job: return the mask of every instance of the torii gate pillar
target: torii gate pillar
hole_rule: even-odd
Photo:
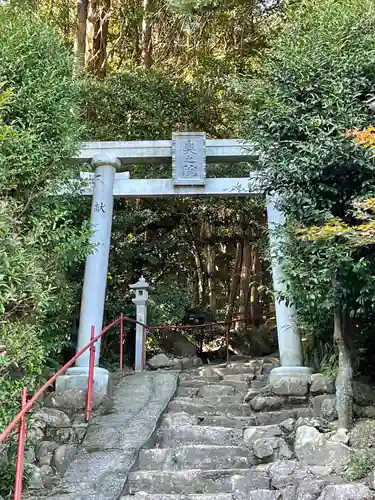
[[[303,357],[301,339],[297,326],[296,313],[294,305],[288,305],[282,300],[275,299],[275,307],[277,331],[280,360],[281,366],[273,369],[270,374],[270,383],[283,377],[310,376],[313,370],[311,368],[303,366]],[[272,269],[274,292],[279,293],[284,291],[286,287],[284,274],[277,255],[278,251],[278,247],[281,242],[278,227],[285,225],[285,218],[282,212],[277,209],[277,196],[275,195],[267,200],[267,213]]]
[[[91,224],[92,234],[90,240],[93,249],[86,260],[80,315],[80,321],[77,346],[77,353],[90,342],[91,329],[94,325],[96,334],[102,332],[108,269],[113,212],[113,191],[116,168],[121,166],[121,162],[115,156],[105,153],[93,157],[92,162],[95,166],[94,182],[91,209]],[[89,349],[76,362],[76,366],[67,370],[67,374],[58,378],[56,382],[56,391],[60,392],[69,389],[87,389],[87,385],[89,361]],[[100,349],[101,341],[96,342],[96,350],[94,376],[94,402],[99,403],[104,395],[108,393],[109,381],[109,372],[105,369],[99,367]]]

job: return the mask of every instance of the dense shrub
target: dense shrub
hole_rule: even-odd
[[[87,250],[88,228],[80,223],[77,214],[79,203],[68,198],[52,196],[51,184],[56,184],[75,174],[76,167],[68,161],[79,145],[80,121],[76,108],[77,90],[72,78],[72,60],[63,43],[52,29],[30,13],[2,6],[0,10],[0,70],[2,101],[0,112],[1,139],[0,162],[0,336],[6,347],[6,355],[1,358],[0,371],[2,376],[0,388],[0,428],[4,427],[18,407],[20,386],[25,385],[32,391],[41,375],[47,356],[57,352],[68,339],[71,307],[75,302],[76,290],[67,276],[83,259]]]
[[[268,192],[275,190],[280,194],[279,204],[288,217],[289,227],[293,234],[296,227],[323,225],[334,217],[348,224],[353,224],[353,202],[372,193],[374,189],[374,161],[364,149],[357,147],[345,133],[348,129],[368,127],[372,118],[364,102],[366,95],[373,90],[375,82],[374,48],[375,32],[375,10],[371,0],[305,0],[300,2],[291,2],[286,21],[277,39],[268,53],[258,79],[243,81],[243,89],[248,98],[248,105],[244,117],[244,128],[248,138],[259,143],[264,153],[262,166],[265,187]],[[337,359],[332,348],[333,308],[339,303],[347,320],[347,330],[351,337],[351,344],[362,354],[375,325],[373,310],[375,294],[373,280],[375,262],[371,248],[362,248],[354,251],[351,245],[339,245],[336,240],[318,241],[301,241],[292,235],[291,243],[284,249],[284,267],[290,282],[289,295],[297,305],[300,323],[307,335],[309,361],[317,365]],[[337,289],[331,285],[334,278],[341,284]]]

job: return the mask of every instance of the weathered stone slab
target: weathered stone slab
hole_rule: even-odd
[[[278,396],[267,396],[259,395],[250,401],[250,405],[253,410],[257,412],[266,411],[278,410],[282,408],[286,403],[286,399],[282,397]]]
[[[119,385],[114,395],[116,411],[108,415],[102,415],[95,418],[81,449],[65,473],[61,483],[57,486],[55,494],[51,492],[47,497],[38,499],[71,500],[117,500],[121,493],[128,477],[128,473],[135,463],[139,449],[147,443],[155,430],[161,415],[176,390],[178,373],[148,372],[124,378]]]
[[[141,471],[129,473],[128,493],[133,494],[143,491],[150,493],[175,493],[179,494],[200,493],[218,493],[245,492],[258,488],[268,488],[269,484],[269,478],[266,472],[255,470],[229,470],[212,471],[192,470],[160,472],[161,471]]]
[[[195,397],[197,396],[199,391],[199,387],[182,386],[177,388],[176,396],[179,397]]]
[[[86,407],[87,391],[79,389],[71,389],[63,392],[53,392],[48,395],[45,401],[44,405],[47,407],[65,410],[77,411],[78,410],[84,410]]]
[[[163,447],[171,447],[183,444],[201,444],[223,446],[228,445],[232,445],[236,446],[242,443],[242,430],[223,427],[201,426],[195,426],[187,425],[189,426],[169,427],[161,430],[161,436],[160,441]]]
[[[229,427],[239,429],[243,429],[247,427],[256,425],[256,421],[255,416],[247,417],[233,417],[224,415],[220,416],[212,415],[214,416],[204,416],[198,417],[199,425],[207,426],[208,425],[212,426]]]
[[[326,419],[331,422],[338,418],[336,407],[336,396],[332,395],[323,394],[323,395],[316,396],[312,398],[313,412],[315,417],[321,417]]]
[[[308,465],[330,465],[335,464],[336,470],[344,469],[347,467],[351,457],[351,449],[343,443],[330,440],[323,434],[313,427],[303,426],[297,428],[294,449],[296,456],[301,463]]]
[[[375,389],[364,383],[360,382],[353,382],[353,391],[354,401],[357,405],[362,406],[367,406],[374,405],[375,401]]]
[[[193,398],[195,399],[187,398],[176,398],[169,404],[168,409],[169,412],[185,412],[194,415],[221,415],[244,416],[251,416],[252,412],[250,406],[247,404],[233,404],[220,403],[213,401],[207,401],[207,399]]]
[[[329,394],[335,394],[335,381],[333,377],[329,377],[319,373],[311,375],[311,381],[310,392],[312,395]]]
[[[235,394],[235,390],[232,386],[222,385],[209,385],[202,387],[199,391],[199,396],[203,398],[215,397],[228,396],[232,396]]]
[[[286,442],[283,438],[275,437],[264,437],[266,438],[261,438],[254,441],[252,449],[255,457],[261,462],[269,462],[280,459],[288,459],[292,458],[293,454],[289,448]]]
[[[32,415],[33,420],[39,420],[45,423],[51,427],[68,427],[71,425],[71,421],[67,414],[62,411],[57,409],[51,408],[45,408],[47,407],[41,409],[36,412]]]
[[[282,432],[278,425],[271,425],[267,426],[259,426],[247,428],[244,433],[244,441],[245,445],[251,447],[255,441],[261,438],[281,436]]]
[[[202,445],[196,446],[192,445],[190,446],[182,446],[175,448],[156,448],[148,450],[141,450],[138,465],[140,470],[163,470],[200,469],[205,470],[243,468],[243,469],[250,468],[253,464],[252,455],[248,449],[234,446],[210,446]]]
[[[273,488],[280,490],[300,484],[304,484],[308,481],[315,480],[319,480],[323,481],[322,486],[328,482],[326,482],[330,476],[333,467],[305,466],[295,460],[287,460],[289,461],[282,460],[270,464],[268,471],[271,478],[271,484]]]
[[[233,498],[232,494],[228,493],[202,494],[189,494],[185,495],[175,494],[155,494],[151,495],[145,492],[141,493],[138,493],[134,495],[130,495],[122,496],[119,500],[238,500]]]
[[[306,396],[308,392],[308,385],[307,378],[299,377],[282,377],[272,383],[272,391],[274,395],[281,396],[297,396],[299,397]]]
[[[256,413],[256,419],[257,425],[265,426],[266,425],[279,424],[287,419],[296,417],[296,410],[292,409],[283,409],[285,410]]]
[[[321,495],[318,500],[371,500],[375,498],[374,492],[372,492],[365,486],[361,484],[341,484],[339,485],[329,485],[325,487]]]

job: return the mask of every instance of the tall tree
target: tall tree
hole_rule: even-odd
[[[87,26],[88,12],[89,0],[77,0],[76,7],[76,29],[74,50],[75,60],[75,70],[78,75],[82,74],[85,68],[86,48]]]
[[[245,115],[245,127],[249,138],[256,141],[265,152],[262,175],[268,192],[277,191],[280,195],[280,208],[286,213],[289,228],[323,224],[334,217],[347,224],[353,222],[353,202],[359,197],[368,195],[374,188],[374,161],[364,150],[359,148],[344,134],[346,130],[369,125],[369,113],[363,101],[374,85],[375,73],[373,62],[367,48],[373,44],[375,28],[375,8],[371,0],[319,0],[313,3],[305,1],[291,4],[286,22],[272,46],[258,79],[246,82],[249,100]],[[353,356],[349,355],[350,339],[374,327],[373,318],[369,305],[372,301],[363,297],[363,290],[372,289],[372,275],[375,271],[374,260],[370,254],[354,253],[344,245],[340,248],[331,244],[322,245],[312,240],[303,243],[292,237],[291,243],[282,248],[285,271],[290,281],[289,295],[296,304],[301,324],[307,336],[321,339],[321,352],[329,345],[337,344],[338,362],[337,395],[340,424],[349,429],[352,420],[351,383]],[[355,318],[356,329],[347,321],[348,317]]]

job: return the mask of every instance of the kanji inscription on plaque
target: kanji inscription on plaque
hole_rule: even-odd
[[[206,170],[205,143],[205,137],[204,133],[174,133],[172,144],[172,158],[174,186],[201,186],[205,184]]]

